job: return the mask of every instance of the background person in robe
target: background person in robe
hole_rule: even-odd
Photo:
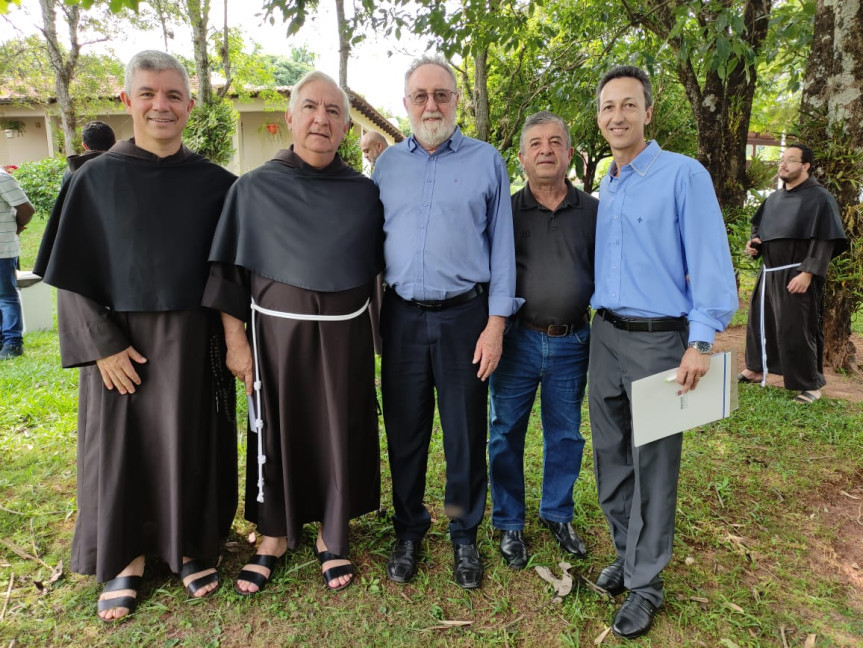
[[[101,121],[96,120],[87,123],[82,129],[82,145],[84,153],[67,156],[68,169],[64,173],[63,182],[68,181],[69,176],[87,162],[97,157],[112,147],[116,141],[115,133],[109,125]]]
[[[414,135],[389,149],[378,159],[372,178],[380,187],[385,217],[386,292],[381,314],[383,406],[393,486],[395,542],[386,568],[390,580],[407,583],[416,575],[419,545],[430,526],[430,514],[423,504],[429,444],[437,393],[447,468],[445,502],[454,554],[454,577],[460,587],[475,588],[481,584],[484,569],[476,546],[476,531],[483,517],[486,497],[487,379],[499,364],[505,320],[517,310],[521,300],[515,299],[515,261],[508,175],[505,163],[492,146],[463,135],[455,123],[458,98],[454,73],[441,57],[424,57],[414,62],[405,74],[405,102]]]
[[[764,264],[752,295],[747,325],[745,360],[746,367],[737,378],[742,382],[760,382],[764,379],[761,336],[761,291],[764,290],[764,316],[768,372],[783,376],[785,389],[800,391],[794,398],[797,403],[809,404],[821,397],[820,388],[826,384],[823,372],[823,336],[822,321],[825,277],[830,260],[846,249],[847,243],[836,200],[810,173],[814,160],[812,151],[804,144],[791,144],[780,158],[779,177],[785,184],[765,200],[752,219],[751,237],[744,251],[751,256],[761,255]]]
[[[274,159],[241,177],[228,196],[211,252],[211,272],[204,303],[223,312],[229,367],[252,394],[253,382],[261,382],[261,391],[251,396],[256,405],[260,395],[262,432],[249,431],[245,514],[263,537],[255,555],[239,575],[234,589],[243,596],[258,593],[271,577],[277,559],[300,544],[303,523],[321,521],[315,545],[326,587],[338,591],[353,582],[354,568],[347,559],[349,519],[380,508],[379,448],[372,340],[367,308],[375,277],[382,268],[382,210],[375,184],[343,163],[336,150],[350,128],[349,98],[328,75],[312,71],[293,87],[286,119],[294,141],[290,150],[281,150]],[[259,475],[258,433],[266,460]],[[252,302],[263,311],[249,310]]]
[[[579,431],[589,355],[589,301],[594,289],[594,246],[598,200],[575,188],[566,178],[573,152],[569,130],[563,119],[545,110],[527,117],[520,138],[519,158],[529,183],[512,197],[517,275],[516,294],[526,302],[508,324],[500,364],[490,378],[489,474],[493,504],[492,525],[501,530],[500,551],[509,566],[522,569],[528,562],[528,550],[522,534],[525,521],[524,442],[537,388],[540,384],[543,445],[542,495],[539,510],[540,523],[549,528],[563,550],[580,558],[586,554],[586,546],[571,525],[574,510],[573,489],[580,471],[584,440]]]
[[[47,227],[34,271],[58,289],[58,326],[63,367],[80,367],[77,514],[71,564],[73,571],[95,575],[105,586],[97,608],[103,621],[120,618],[134,611],[147,553],[162,559],[180,576],[190,596],[209,596],[220,583],[215,566],[236,510],[235,385],[223,362],[223,332],[218,314],[200,306],[207,275],[207,258],[224,197],[235,176],[182,146],[182,132],[193,106],[186,71],[176,59],[157,50],[136,53],[127,66],[122,100],[132,119],[134,139],[121,142],[74,173],[58,199]]]
[[[613,595],[631,591],[615,616],[611,630],[620,637],[633,638],[646,634],[663,599],[662,571],[672,555],[682,434],[677,434],[637,447],[632,442],[631,382],[675,367],[682,393],[696,388],[700,378],[707,373],[714,335],[728,324],[737,308],[738,300],[725,227],[710,175],[703,166],[691,158],[662,150],[656,141],[645,142],[645,127],[653,116],[652,87],[646,72],[633,66],[617,66],[604,75],[597,87],[597,125],[612,150],[613,162],[601,183],[596,235],[595,291],[590,303],[597,311],[592,323],[588,384],[590,418],[599,503],[607,519],[617,555],[615,561],[601,572],[596,583]]]
[[[368,131],[363,136],[361,140],[361,149],[364,157],[369,163],[373,170],[377,159],[380,155],[388,146],[386,139],[379,133],[375,131]]]

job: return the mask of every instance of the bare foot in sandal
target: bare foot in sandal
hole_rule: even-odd
[[[137,557],[113,579],[105,583],[101,594],[98,600],[98,615],[102,620],[107,622],[119,620],[131,614],[137,606],[137,596],[145,566],[145,557],[142,555]]]
[[[333,591],[338,591],[343,589],[352,583],[354,576],[354,571],[353,566],[350,561],[343,557],[330,553],[327,549],[322,537],[322,531],[320,528],[316,540],[315,553],[321,565],[322,575],[327,588]]]

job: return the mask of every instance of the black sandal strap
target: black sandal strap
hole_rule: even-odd
[[[124,576],[118,577],[106,582],[103,586],[103,592],[111,592],[128,589],[137,591],[140,587],[142,582],[142,576],[133,575],[131,576]]]
[[[334,560],[342,560],[346,559],[344,556],[338,555],[328,551],[316,551],[316,556],[319,561],[322,565],[326,562]]]
[[[182,580],[193,574],[199,572],[214,568],[213,564],[201,560],[193,559],[183,564],[179,575]]]
[[[238,575],[236,580],[241,580],[249,582],[255,585],[258,589],[258,591],[262,590],[264,586],[269,580],[272,575],[272,570],[269,576],[265,576],[259,572],[246,570],[244,568]]]
[[[99,600],[97,605],[99,613],[109,610],[119,608],[124,608],[128,609],[130,614],[136,609],[137,601],[137,597],[125,596]]]
[[[354,575],[355,573],[353,564],[344,564],[327,569],[323,573],[323,578],[327,583],[341,576],[348,575]]]
[[[219,583],[220,579],[218,573],[214,571],[208,574],[202,576],[188,583],[185,587],[186,591],[190,596],[194,596],[200,589],[212,583]]]

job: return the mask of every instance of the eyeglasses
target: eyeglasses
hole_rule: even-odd
[[[420,106],[425,105],[428,101],[429,96],[432,96],[436,104],[445,104],[450,102],[453,96],[457,94],[455,91],[441,89],[439,90],[435,90],[431,93],[424,91],[419,91],[409,95],[408,97],[413,105]]]
[[[790,159],[783,159],[781,160],[780,161],[780,165],[799,164],[803,164],[802,160]]]

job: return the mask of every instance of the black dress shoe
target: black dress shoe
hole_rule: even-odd
[[[624,578],[624,569],[623,560],[619,558],[603,569],[597,578],[595,584],[606,591],[610,596],[617,596],[625,591]]]
[[[651,626],[657,609],[650,601],[635,592],[631,592],[615,616],[612,628],[613,633],[625,639],[637,638],[647,633]]]
[[[549,529],[557,540],[560,546],[563,550],[580,558],[587,555],[587,550],[585,545],[575,531],[570,523],[560,523],[540,518],[541,524]]]
[[[387,563],[387,575],[390,580],[401,583],[406,583],[412,580],[417,571],[417,566],[419,546],[418,542],[400,539],[397,539],[393,546],[390,556]]]
[[[475,544],[453,544],[454,552],[454,576],[458,585],[465,589],[472,589],[477,588],[481,585],[483,574],[483,566],[477,548]]]
[[[501,532],[500,547],[500,551],[509,567],[516,569],[521,569],[528,563],[528,551],[521,530],[505,530]]]

